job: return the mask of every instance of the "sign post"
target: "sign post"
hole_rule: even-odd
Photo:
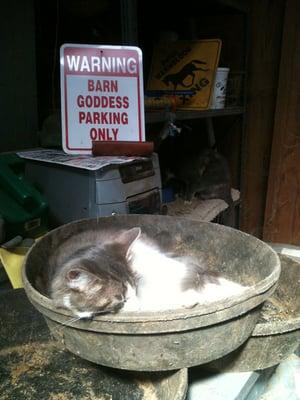
[[[140,142],[145,140],[143,79],[142,64],[142,53],[139,48],[128,46],[108,46],[65,44],[60,49],[61,85],[62,139],[64,151],[69,154],[91,154],[93,140],[108,141],[135,141]]]

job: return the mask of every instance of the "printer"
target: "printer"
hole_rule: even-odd
[[[49,205],[50,220],[53,225],[59,225],[80,219],[107,216],[117,214],[157,214],[161,212],[161,180],[159,162],[157,154],[153,153],[151,157],[145,158],[139,158],[132,161],[120,164],[110,164],[95,170],[89,170],[76,164],[76,167],[61,163],[44,161],[40,159],[32,159],[23,155],[26,161],[25,176],[44,196],[47,200]]]

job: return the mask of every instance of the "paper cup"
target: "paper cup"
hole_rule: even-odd
[[[211,109],[221,109],[225,107],[226,89],[228,76],[230,68],[217,68],[214,85],[213,97],[212,98],[211,105]]]

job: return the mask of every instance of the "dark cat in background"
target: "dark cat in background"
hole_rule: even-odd
[[[231,191],[231,175],[228,163],[225,157],[220,154],[216,149],[207,148],[197,153],[193,152],[183,156],[179,155],[177,159],[173,161],[167,169],[167,178],[164,186],[171,185],[183,199],[190,202],[195,197],[205,200],[212,199],[223,199],[228,205],[227,215],[228,225],[234,225],[234,209]]]
[[[186,200],[191,201],[194,196],[198,196],[202,199],[213,199],[217,198],[222,199],[230,206],[232,204],[231,189],[231,176],[228,164],[226,159],[214,149],[206,149],[197,154],[193,154],[179,159],[177,164],[173,168],[174,176],[182,183],[183,191],[183,198]]]
[[[54,272],[49,282],[48,292],[56,306],[70,310],[78,319],[91,317],[96,314],[108,312],[147,311],[160,311],[183,308],[189,308],[199,304],[203,304],[236,295],[244,291],[245,287],[221,277],[217,274],[208,271],[205,265],[189,257],[172,255],[161,249],[158,243],[141,233],[141,229],[137,227],[127,230],[114,230],[103,232],[89,232],[81,233],[61,244],[49,262],[50,267]],[[162,235],[159,241],[163,241]]]
[[[230,209],[232,205],[231,186],[231,174],[228,162],[224,156],[220,154],[216,148],[209,146],[206,135],[199,129],[188,128],[183,126],[182,131],[174,136],[169,136],[165,135],[165,131],[160,132],[163,136],[157,135],[162,139],[156,141],[156,150],[159,155],[163,187],[170,186],[174,188],[176,193],[186,201],[191,201],[193,197],[198,197],[202,199],[223,199],[228,205]]]

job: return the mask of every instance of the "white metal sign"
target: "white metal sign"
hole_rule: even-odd
[[[113,141],[145,141],[143,80],[142,65],[142,53],[139,48],[128,46],[107,46],[68,44],[64,44],[60,51],[61,79],[62,140],[64,151],[69,154],[91,154],[92,140]]]

